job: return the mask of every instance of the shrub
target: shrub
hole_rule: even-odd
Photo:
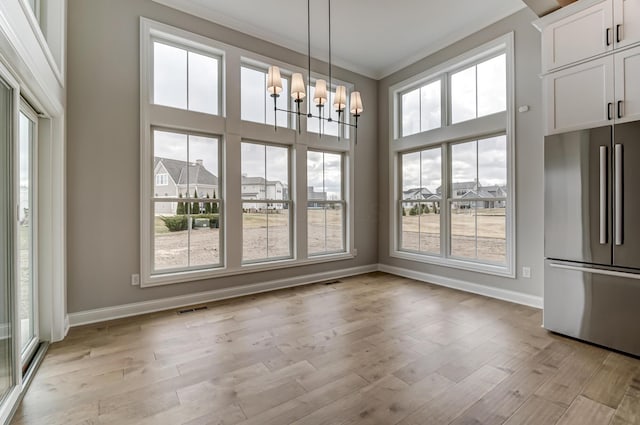
[[[418,205],[415,205],[410,209],[409,214],[410,216],[414,216],[419,215],[419,209]]]
[[[179,201],[177,205],[176,215],[183,215],[187,212],[185,210],[185,206],[184,202],[180,201]],[[179,193],[179,198],[183,198],[182,193]]]
[[[187,230],[188,226],[188,219],[186,215],[177,215],[175,216],[161,216],[160,218],[170,232],[180,231]]]

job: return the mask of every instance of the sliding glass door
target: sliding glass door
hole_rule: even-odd
[[[12,174],[13,114],[13,91],[0,77],[0,401],[5,398],[15,383],[14,364],[15,366],[13,337],[14,333],[13,308],[13,254],[13,234],[14,224],[12,215],[13,207],[11,194],[13,182]]]
[[[17,270],[18,308],[20,324],[20,342],[22,366],[26,367],[31,359],[38,345],[37,318],[37,289],[35,275],[35,227],[36,223],[35,192],[35,160],[37,133],[37,114],[23,101],[21,108],[19,122],[18,169],[17,246]]]

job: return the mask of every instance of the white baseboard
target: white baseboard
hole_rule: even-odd
[[[215,290],[180,296],[122,305],[72,313],[68,314],[68,322],[71,327],[138,315],[177,308],[190,305],[215,301],[298,286],[334,279],[378,271],[378,264],[336,270],[320,273],[298,276],[290,278],[234,287]]]
[[[515,303],[541,309],[543,305],[543,298],[518,292],[488,286],[446,277],[382,264],[378,264],[379,271],[395,275],[464,291],[485,296]]]

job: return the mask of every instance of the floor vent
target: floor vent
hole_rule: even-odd
[[[329,281],[323,283],[326,285],[328,285],[340,283],[342,282],[339,280],[333,280]]]
[[[199,306],[197,307],[189,308],[181,310],[180,310],[176,313],[179,315],[196,312],[204,310],[206,310],[209,308],[206,306]]]

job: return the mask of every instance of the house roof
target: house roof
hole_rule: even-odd
[[[242,184],[245,185],[265,185],[265,178],[261,177],[252,177],[242,176]],[[277,184],[281,184],[284,186],[280,181],[273,180],[271,181],[266,181],[266,184],[273,185]]]
[[[187,183],[195,185],[218,185],[218,178],[202,165],[197,163],[190,163],[183,161],[159,157],[154,157],[154,169],[160,162],[162,164],[169,174],[174,182],[178,185],[187,185]]]
[[[403,191],[404,196],[405,200],[412,196],[421,195],[424,200],[433,194],[429,189],[425,187],[420,187],[422,188],[411,188]]]

